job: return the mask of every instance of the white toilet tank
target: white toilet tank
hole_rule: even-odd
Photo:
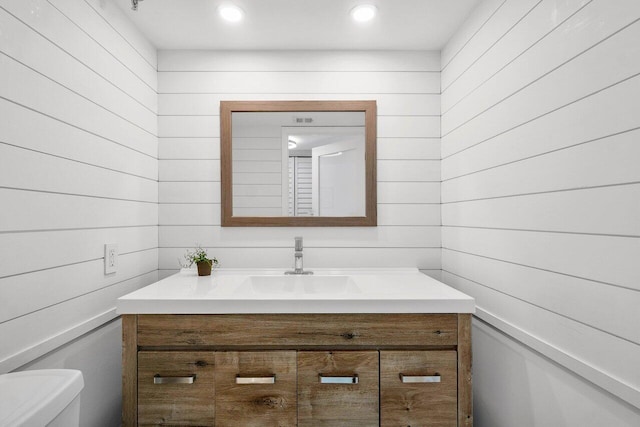
[[[79,425],[80,393],[84,386],[82,373],[78,370],[60,369],[48,369],[17,372],[0,375],[0,427],[12,427],[16,426],[31,427],[70,427]]]

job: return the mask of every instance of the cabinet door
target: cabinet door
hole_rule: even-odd
[[[455,351],[380,351],[380,374],[381,426],[440,427],[455,427],[457,423],[457,355]]]
[[[216,363],[216,427],[232,426],[236,427],[267,426],[287,427],[296,425],[296,351],[243,351],[241,352],[217,352],[215,357]]]
[[[378,426],[379,420],[379,357],[377,351],[300,351],[298,355],[298,422],[300,427],[309,426],[353,427],[360,426]]]
[[[138,355],[138,426],[153,425],[214,426],[214,352],[196,352],[140,351]]]

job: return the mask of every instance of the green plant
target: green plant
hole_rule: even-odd
[[[198,245],[195,249],[191,250],[187,250],[184,256],[186,263],[181,265],[186,268],[191,267],[195,263],[206,262],[214,268],[218,266],[219,264],[218,260],[214,257],[209,257],[205,249]]]

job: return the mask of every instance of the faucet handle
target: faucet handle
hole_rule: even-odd
[[[303,238],[302,236],[298,236],[296,237],[295,238],[295,251],[302,251],[303,249]]]

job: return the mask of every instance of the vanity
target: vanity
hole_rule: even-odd
[[[198,277],[195,270],[185,269],[172,276],[120,298],[116,306],[123,323],[123,425],[246,426],[472,426],[471,371],[471,314],[475,311],[474,299],[412,269],[335,270],[315,269],[313,275],[284,275],[282,270],[216,270],[211,277]]]

